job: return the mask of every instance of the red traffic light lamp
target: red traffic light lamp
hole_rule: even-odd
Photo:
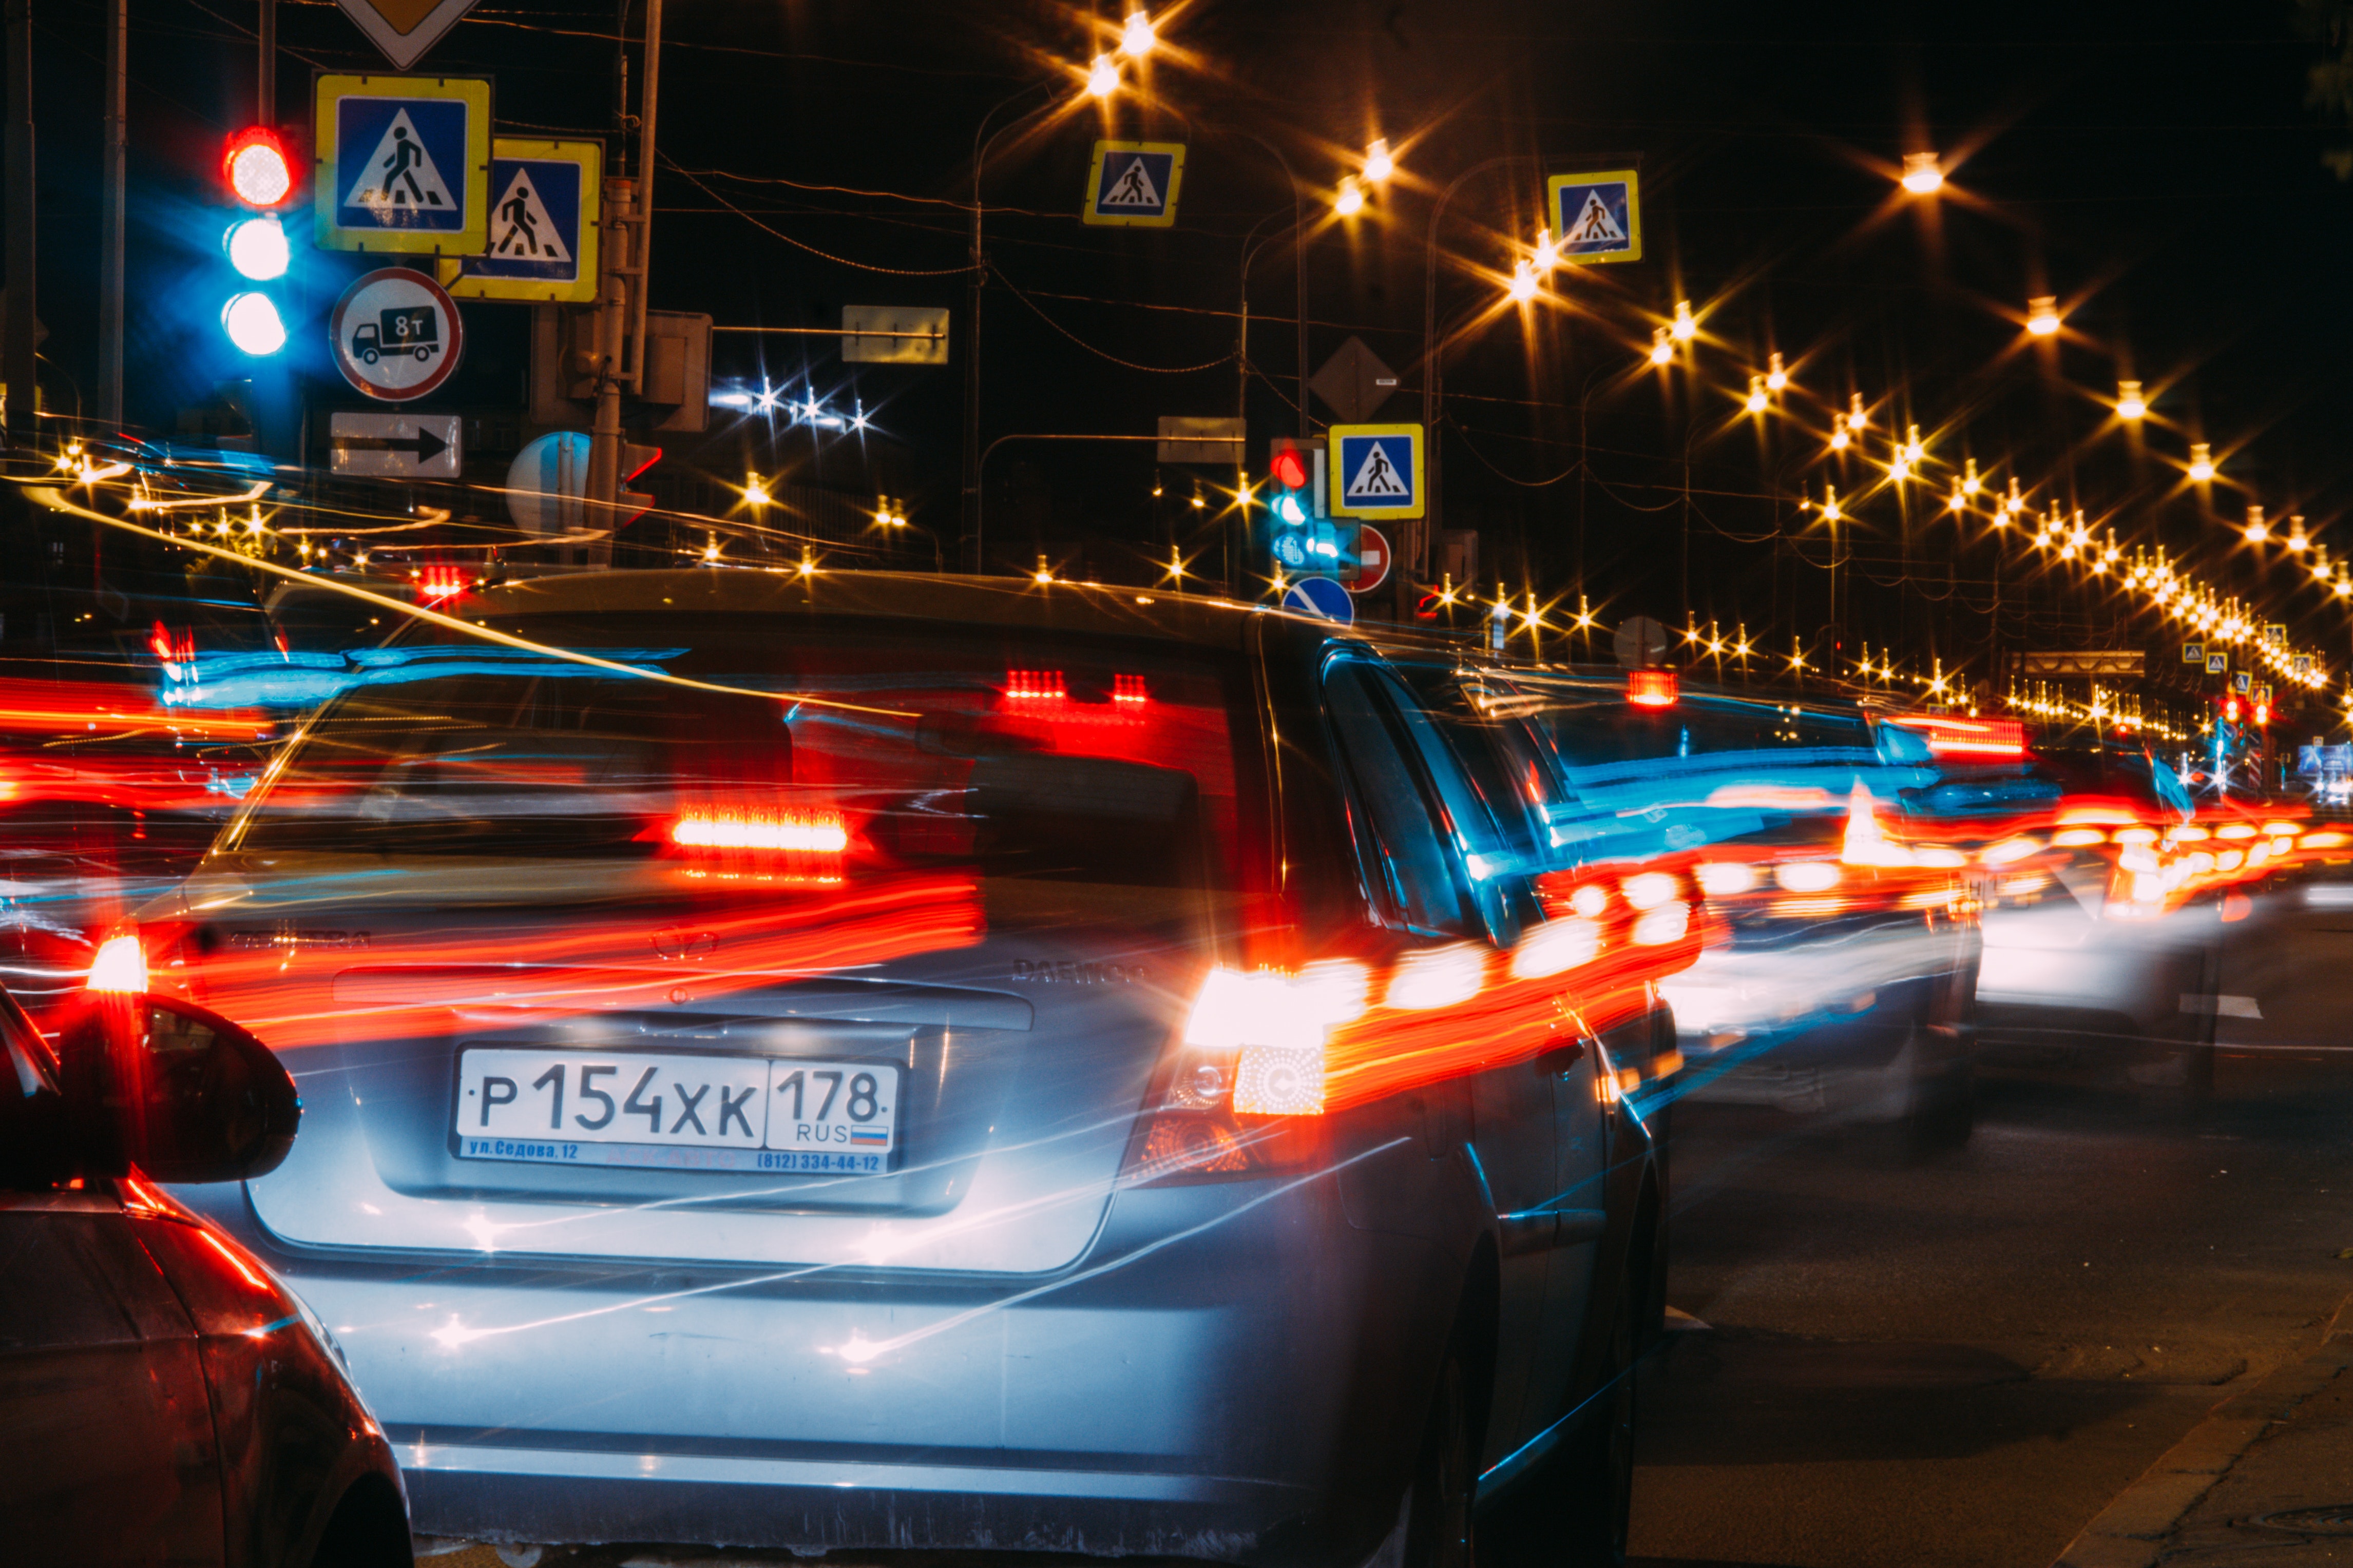
[[[223,160],[223,179],[235,198],[249,207],[267,211],[282,205],[293,196],[296,187],[293,161],[283,139],[271,127],[256,125],[238,132],[228,140]]]
[[[1275,482],[1285,489],[1295,490],[1304,489],[1308,482],[1308,474],[1302,453],[1296,448],[1282,448],[1273,454],[1270,471]]]

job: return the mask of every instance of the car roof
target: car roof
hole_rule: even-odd
[[[1270,614],[1286,621],[1305,619],[1207,595],[1059,581],[1044,585],[1027,578],[960,576],[906,573],[685,568],[533,577],[482,590],[444,609],[465,620],[533,615],[674,614],[807,614],[1030,628],[1088,635],[1152,638],[1239,650],[1254,617]]]

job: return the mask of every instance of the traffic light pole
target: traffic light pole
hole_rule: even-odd
[[[614,537],[621,524],[622,395],[642,393],[645,363],[651,196],[663,0],[648,0],[644,46],[646,59],[640,100],[638,159],[634,179],[609,179],[605,185],[606,223],[600,244],[600,284],[595,316],[593,365],[596,379],[596,404],[586,485],[587,520],[602,536],[586,550],[590,565],[611,564]]]
[[[31,0],[5,0],[7,121],[5,139],[6,208],[5,322],[0,322],[0,377],[6,384],[5,417],[7,446],[30,445],[35,438],[37,405],[37,374],[35,250],[35,189],[36,171],[32,70]]]
[[[123,422],[122,384],[124,348],[124,208],[127,158],[127,0],[111,0],[108,10],[108,45],[101,184],[101,260],[98,417],[108,425]]]

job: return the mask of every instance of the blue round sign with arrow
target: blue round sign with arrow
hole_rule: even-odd
[[[1306,577],[1293,582],[1286,589],[1282,602],[1284,608],[1346,624],[1354,622],[1354,602],[1348,591],[1336,581],[1324,577]]]

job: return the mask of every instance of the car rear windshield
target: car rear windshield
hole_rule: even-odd
[[[992,627],[751,616],[606,615],[586,622],[534,615],[492,625],[535,646],[523,650],[433,630],[368,656],[364,679],[313,719],[223,839],[224,849],[419,857],[674,858],[722,868],[780,868],[822,882],[867,868],[976,867],[983,875],[1157,887],[1238,887],[1253,834],[1241,807],[1250,710],[1240,660],[1179,647]]]

